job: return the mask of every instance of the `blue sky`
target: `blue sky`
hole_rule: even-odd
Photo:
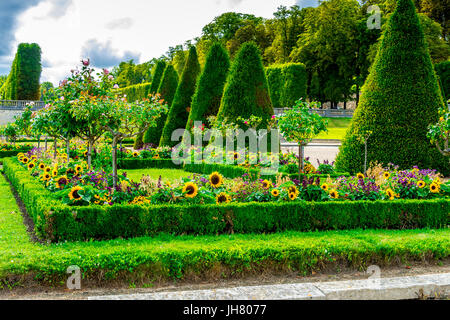
[[[271,18],[279,5],[290,6],[296,4],[302,7],[318,5],[318,0],[167,0],[34,0],[0,0],[0,70],[0,74],[8,74],[18,43],[24,42],[36,42],[41,46],[43,55],[43,72],[41,81],[50,81],[56,83],[67,75],[82,58],[89,57],[97,67],[112,67],[124,60],[133,59],[137,62],[143,62],[164,54],[170,46],[174,46],[201,35],[202,27],[220,14],[231,11],[249,13],[267,18]]]

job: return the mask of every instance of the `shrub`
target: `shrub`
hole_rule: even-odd
[[[218,112],[224,88],[230,65],[229,57],[227,52],[220,43],[215,43],[211,48],[206,59],[205,67],[199,78],[196,90],[192,100],[192,104],[186,128],[189,131],[193,126],[195,121],[200,121],[206,125],[208,116],[216,116]]]
[[[178,84],[178,74],[172,65],[168,65],[164,71],[160,85],[157,92],[161,95],[161,98],[165,100],[169,106],[171,106]],[[145,144],[149,144],[158,145],[161,138],[162,133],[165,122],[167,118],[167,113],[157,120],[157,126],[149,129],[146,133],[143,140]]]
[[[444,97],[444,99],[450,99],[450,61],[446,61],[435,65],[435,69],[438,76],[439,76],[442,93]]]
[[[197,79],[200,72],[200,66],[198,60],[196,49],[192,46],[189,51],[189,54],[178,86],[174,98],[173,102],[168,114],[164,127],[160,142],[160,146],[173,146],[177,143],[171,141],[172,132],[177,129],[186,128],[187,118],[188,120],[193,95],[194,95]]]
[[[265,128],[271,117],[274,113],[269,94],[268,86],[259,50],[254,43],[246,43],[240,49],[231,67],[230,73],[228,77],[217,118],[217,122],[222,122],[226,119],[230,122],[236,123],[238,117],[249,118],[253,115],[262,118],[261,128]]]
[[[158,61],[156,65],[155,70],[153,75],[151,84],[150,89],[150,94],[156,94],[160,86],[163,75],[164,72],[166,67],[166,63],[163,61]]]
[[[140,100],[147,97],[150,92],[151,83],[145,83],[143,84],[133,85],[120,89],[121,94],[122,94],[126,95],[127,101],[130,102],[134,102]]]
[[[266,75],[268,83],[271,101],[272,101],[273,108],[281,108],[285,107],[281,104],[281,98],[283,91],[284,84],[283,69],[281,66],[271,66],[266,69]]]
[[[42,69],[41,66],[41,50],[38,44],[21,43],[18,47],[15,57],[13,61],[10,73],[6,81],[0,91],[0,95],[3,99],[12,100],[39,100],[40,96],[40,78]]]
[[[301,98],[306,98],[307,84],[307,74],[305,65],[300,63],[291,63],[283,66],[283,83],[282,94],[280,100],[281,105],[286,108],[291,107]]]
[[[397,7],[387,23],[376,58],[363,88],[359,106],[356,111],[349,129],[345,137],[336,161],[336,167],[340,170],[356,173],[363,170],[364,158],[364,145],[359,142],[359,138],[366,133],[371,133],[368,143],[368,162],[378,161],[385,165],[391,162],[403,168],[410,168],[416,165],[422,168],[435,168],[448,175],[449,171],[447,162],[430,143],[427,137],[428,125],[438,121],[438,109],[443,106],[443,101],[419,20],[414,6],[411,0],[399,0]]]

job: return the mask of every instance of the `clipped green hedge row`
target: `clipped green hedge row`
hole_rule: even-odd
[[[120,89],[120,94],[125,94],[128,102],[134,102],[138,100],[142,100],[143,98],[147,98],[150,93],[151,85],[151,83],[146,83],[142,84],[134,85]]]
[[[22,149],[10,151],[0,151],[0,158],[4,158],[17,156],[17,154],[21,153],[25,153],[31,150],[29,149],[31,148],[25,148],[27,149]]]
[[[98,239],[111,239],[121,237],[127,238],[160,234],[164,233],[179,234],[212,235],[230,233],[266,233],[288,231],[338,230],[349,229],[382,229],[441,228],[447,227],[450,208],[450,201],[444,199],[425,201],[413,200],[383,201],[327,202],[257,203],[246,203],[223,205],[194,205],[190,206],[174,205],[156,205],[150,206],[128,205],[73,207],[63,205],[52,199],[51,193],[40,184],[14,159],[9,158],[4,161],[5,173],[21,197],[35,224],[36,233],[39,237],[53,242]]]
[[[269,87],[270,97],[274,108],[287,108],[291,107],[301,98],[306,98],[307,86],[307,74],[305,65],[301,63],[287,63],[289,64],[275,65],[266,68],[266,75]]]

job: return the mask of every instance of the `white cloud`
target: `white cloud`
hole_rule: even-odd
[[[16,45],[21,42],[36,42],[41,46],[43,57],[47,62],[42,75],[42,81],[51,81],[55,84],[69,73],[70,69],[74,68],[83,57],[83,48],[89,40],[94,39],[100,44],[109,44],[111,50],[115,51],[116,56],[126,56],[126,52],[140,55],[140,63],[165,54],[169,47],[177,45],[201,35],[202,28],[220,14],[231,11],[253,14],[261,17],[271,18],[279,5],[295,5],[296,0],[189,0],[131,0],[123,1],[101,0],[43,0],[40,4],[29,9],[20,16],[18,28],[15,33]],[[122,24],[122,28],[111,28],[114,23]]]

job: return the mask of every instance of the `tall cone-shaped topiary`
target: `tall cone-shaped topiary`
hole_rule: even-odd
[[[191,46],[188,57],[179,83],[171,106],[166,120],[160,142],[160,146],[170,146],[172,147],[179,142],[171,142],[172,132],[177,129],[184,129],[188,119],[193,95],[195,91],[197,79],[200,72],[200,66],[198,60],[197,52],[194,46]]]
[[[173,65],[168,64],[165,70],[159,87],[157,93],[161,95],[161,97],[169,106],[172,104],[173,100],[178,84],[178,74],[173,66]],[[167,117],[167,113],[157,120],[157,126],[149,129],[146,133],[144,137],[144,144],[152,144],[157,146],[159,143],[163,129]]]
[[[444,105],[437,79],[416,10],[411,0],[398,0],[396,9],[387,23],[386,29],[383,34],[376,58],[371,68],[370,73],[362,89],[360,103],[355,113],[350,127],[347,132],[336,161],[336,169],[354,173],[363,171],[364,163],[365,145],[357,138],[369,133],[367,164],[377,161],[385,165],[391,163],[398,165],[402,168],[411,168],[416,165],[422,168],[433,168],[445,173],[449,172],[448,163],[437,151],[427,138],[427,126],[438,121],[438,109]]]
[[[269,93],[268,85],[260,53],[255,44],[250,42],[243,45],[237,54],[231,67],[230,73],[225,86],[220,108],[217,117],[217,121],[222,122],[225,118],[229,122],[236,122],[237,117],[248,118],[252,115],[260,117],[264,120],[261,127],[266,127],[268,121],[274,113]]]
[[[227,52],[220,43],[216,43],[211,48],[206,59],[205,67],[198,81],[196,90],[192,100],[192,104],[186,128],[189,131],[193,126],[195,121],[200,121],[204,124],[207,124],[207,118],[210,116],[216,116],[218,112],[220,105],[226,80],[230,66],[229,56]]]
[[[154,75],[153,73],[152,81],[149,93],[152,94],[158,93],[157,92],[158,90],[166,67],[166,63],[163,61],[158,61],[156,65]]]

